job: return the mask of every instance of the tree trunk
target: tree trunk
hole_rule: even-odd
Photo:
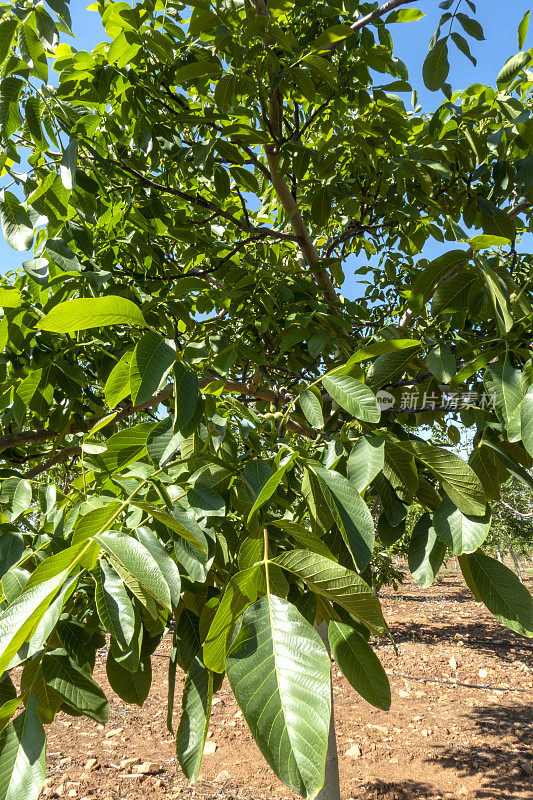
[[[340,800],[340,789],[339,766],[335,728],[334,709],[333,684],[331,681],[331,713],[326,760],[324,785],[314,800]],[[329,655],[330,649],[328,635],[328,626],[325,621],[315,628],[323,640]]]
[[[520,581],[523,583],[523,579],[520,566],[517,558],[512,546],[511,545],[506,533],[504,533],[504,537],[508,548],[515,566],[516,571]]]

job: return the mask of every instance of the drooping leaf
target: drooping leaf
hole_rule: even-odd
[[[57,649],[46,653],[42,661],[42,671],[44,680],[71,707],[101,724],[105,724],[109,716],[109,705],[102,690],[90,675],[76,665],[62,649]]]
[[[215,615],[204,643],[203,655],[206,666],[213,671],[221,673],[225,671],[225,658],[229,640],[237,619],[250,604],[256,602],[258,590],[262,583],[260,579],[262,567],[257,565],[244,569],[233,576],[228,583]]]
[[[181,768],[188,780],[195,783],[199,774],[211,711],[211,706],[213,690],[213,674],[204,664],[200,656],[195,654],[188,668],[182,698],[182,711],[179,725],[176,736],[177,757]]]
[[[330,696],[330,664],[327,652],[319,636],[293,605],[280,598],[270,595],[248,607],[244,613],[241,627],[226,657],[226,670],[232,690],[258,746],[273,770],[287,786],[307,798],[314,798],[324,782],[325,762],[331,709]]]
[[[364,570],[370,561],[374,540],[374,524],[368,507],[361,497],[354,489],[350,481],[339,473],[332,470],[328,470],[318,464],[313,466],[313,470],[322,483],[324,496],[330,511],[359,570]]]
[[[171,601],[170,590],[162,572],[156,561],[144,545],[132,537],[117,532],[107,532],[99,535],[96,540],[105,552],[135,579],[152,598],[166,609],[171,610]]]
[[[409,568],[413,577],[422,588],[431,586],[443,562],[446,552],[446,545],[437,535],[434,523],[429,513],[425,513],[417,522],[413,530],[409,546],[408,558]]]
[[[533,600],[527,588],[523,585],[515,574],[503,564],[480,551],[467,556],[471,577],[477,591],[483,602],[495,617],[512,630],[529,638],[533,638]]]
[[[14,250],[21,251],[26,251],[30,249],[33,241],[33,226],[28,212],[13,193],[9,191],[2,191],[0,194],[0,219],[4,236],[7,242]]]
[[[371,647],[362,634],[347,623],[335,620],[331,620],[328,627],[328,635],[332,653],[339,667],[353,688],[366,700],[373,705],[384,710],[389,710],[391,702],[391,692],[388,678],[379,660]]]
[[[355,444],[350,453],[347,464],[347,470],[348,478],[355,487],[358,492],[362,492],[372,481],[383,468],[384,462],[384,440],[379,437],[366,435],[358,439]]]
[[[433,518],[433,524],[438,537],[443,542],[449,547],[455,555],[475,552],[481,545],[489,533],[491,522],[491,513],[489,508],[483,516],[469,516],[462,513],[448,497],[444,499],[434,513]]]
[[[304,414],[309,423],[313,428],[320,429],[324,426],[324,419],[319,392],[316,392],[312,389],[308,389],[299,394],[299,400]]]
[[[360,621],[374,634],[384,634],[387,630],[387,626],[382,613],[379,601],[375,594],[365,581],[356,573],[317,554],[301,550],[294,550],[282,554],[274,559],[275,563],[306,581],[316,593],[320,594],[339,604]]]
[[[530,386],[522,401],[521,408],[521,433],[523,444],[529,453],[533,458],[533,386]]]
[[[96,574],[95,600],[98,614],[103,625],[122,650],[126,650],[129,646],[135,633],[135,615],[132,603],[122,579],[106,560],[102,559],[99,563]]]
[[[423,77],[426,87],[431,91],[437,91],[442,88],[448,76],[450,67],[448,57],[448,47],[445,39],[440,39],[429,52],[424,62],[423,69]]]
[[[152,674],[151,661],[150,656],[140,659],[137,670],[132,672],[128,670],[115,660],[112,653],[109,651],[106,661],[106,673],[111,687],[124,702],[142,707],[149,694],[152,681]]]
[[[45,757],[46,741],[45,732],[37,711],[37,698],[31,694],[26,709],[20,714],[0,732],[0,800],[38,800],[45,778]]]
[[[127,351],[113,368],[109,375],[105,385],[104,392],[106,403],[109,408],[115,408],[120,402],[131,394],[130,383],[129,378],[132,355],[132,351]]]
[[[164,378],[169,372],[176,359],[176,351],[164,338],[152,331],[148,331],[141,337],[134,350],[130,364],[129,383],[133,404],[141,404],[148,400],[155,394]]]

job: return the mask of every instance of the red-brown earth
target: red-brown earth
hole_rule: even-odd
[[[398,592],[382,591],[383,608],[400,651],[397,657],[389,643],[379,643],[376,650],[390,678],[393,700],[390,712],[375,710],[357,695],[340,672],[334,671],[334,694],[343,799],[430,800],[524,800],[532,797],[533,773],[531,750],[533,727],[533,644],[502,627],[483,606],[477,605],[459,577],[451,573],[425,591],[408,579]],[[151,694],[142,709],[126,706],[110,689],[105,676],[105,653],[98,658],[95,676],[105,688],[112,710],[106,729],[89,720],[59,714],[48,730],[47,778],[42,797],[84,800],[139,800],[143,798],[216,800],[287,800],[296,796],[280,783],[265,762],[251,736],[227,684],[216,694],[200,780],[191,787],[176,766],[174,740],[166,730],[167,656],[171,645],[167,636],[152,659],[154,676]],[[500,687],[487,689],[463,687],[455,682]],[[180,675],[177,686],[177,714],[183,681]],[[451,683],[428,682],[430,678]]]

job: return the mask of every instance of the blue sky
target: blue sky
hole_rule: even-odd
[[[485,30],[486,42],[470,40],[472,53],[479,60],[476,68],[461,54],[451,47],[451,70],[449,80],[454,89],[465,88],[475,82],[495,85],[496,77],[506,59],[517,51],[517,27],[524,14],[533,4],[530,0],[479,0],[477,18]],[[418,7],[428,15],[416,23],[395,24],[391,27],[396,55],[408,65],[412,85],[419,90],[419,100],[424,110],[431,111],[442,101],[442,93],[430,93],[424,89],[421,75],[423,62],[428,50],[428,42],[436,27],[440,12],[437,8],[437,0],[420,0]],[[85,8],[90,0],[71,0],[70,5],[76,39],[69,42],[78,49],[90,50],[105,37],[98,14]],[[32,257],[31,253],[19,253],[11,249],[0,236],[0,272],[6,272],[18,268],[23,261]],[[346,269],[347,278],[344,288],[346,296],[352,298],[359,294],[358,284]],[[431,258],[441,253],[448,245],[441,245],[436,242],[427,245],[423,255]],[[533,46],[533,19],[526,47]],[[363,265],[365,261],[354,262],[354,267]],[[522,246],[530,246],[530,241],[523,241]]]

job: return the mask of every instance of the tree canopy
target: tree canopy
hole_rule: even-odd
[[[409,568],[421,586],[431,584],[448,552],[457,556],[467,585],[501,622],[520,635],[533,636],[532,599],[513,572],[482,550],[491,525],[489,506],[510,476],[533,489],[532,255],[521,253],[520,238],[532,229],[533,179],[532,50],[523,50],[529,15],[518,26],[518,52],[504,63],[495,88],[479,83],[457,92],[447,84],[449,46],[471,59],[484,35],[471,1],[433,3],[391,0],[383,5],[352,0],[146,0],[136,3],[96,1],[108,39],[89,52],[76,49],[66,0],[19,1],[0,4],[0,216],[5,239],[17,251],[34,250],[21,271],[0,280],[0,367],[0,798],[37,799],[44,777],[44,728],[59,710],[105,722],[109,712],[105,694],[92,677],[97,650],[108,640],[107,673],[112,688],[127,702],[142,705],[151,687],[150,656],[171,628],[168,725],[174,730],[174,677],[178,666],[187,673],[176,737],[179,765],[192,781],[199,772],[212,701],[225,673],[258,745],[281,780],[304,797],[314,798],[322,786],[331,708],[329,653],[312,625],[327,622],[332,653],[351,684],[369,703],[388,709],[391,690],[368,637],[390,634],[374,590],[375,549],[391,547],[404,533],[408,510],[417,503],[424,511],[410,535]],[[415,22],[428,11],[438,24],[422,72],[427,88],[445,93],[435,113],[424,114],[404,64],[393,54],[394,25]],[[353,266],[363,288],[357,300],[343,297],[342,284]],[[452,451],[464,427],[472,431],[473,445],[467,461]],[[443,243],[443,255],[431,261],[420,255],[428,241]],[[10,675],[23,667],[18,692]]]

